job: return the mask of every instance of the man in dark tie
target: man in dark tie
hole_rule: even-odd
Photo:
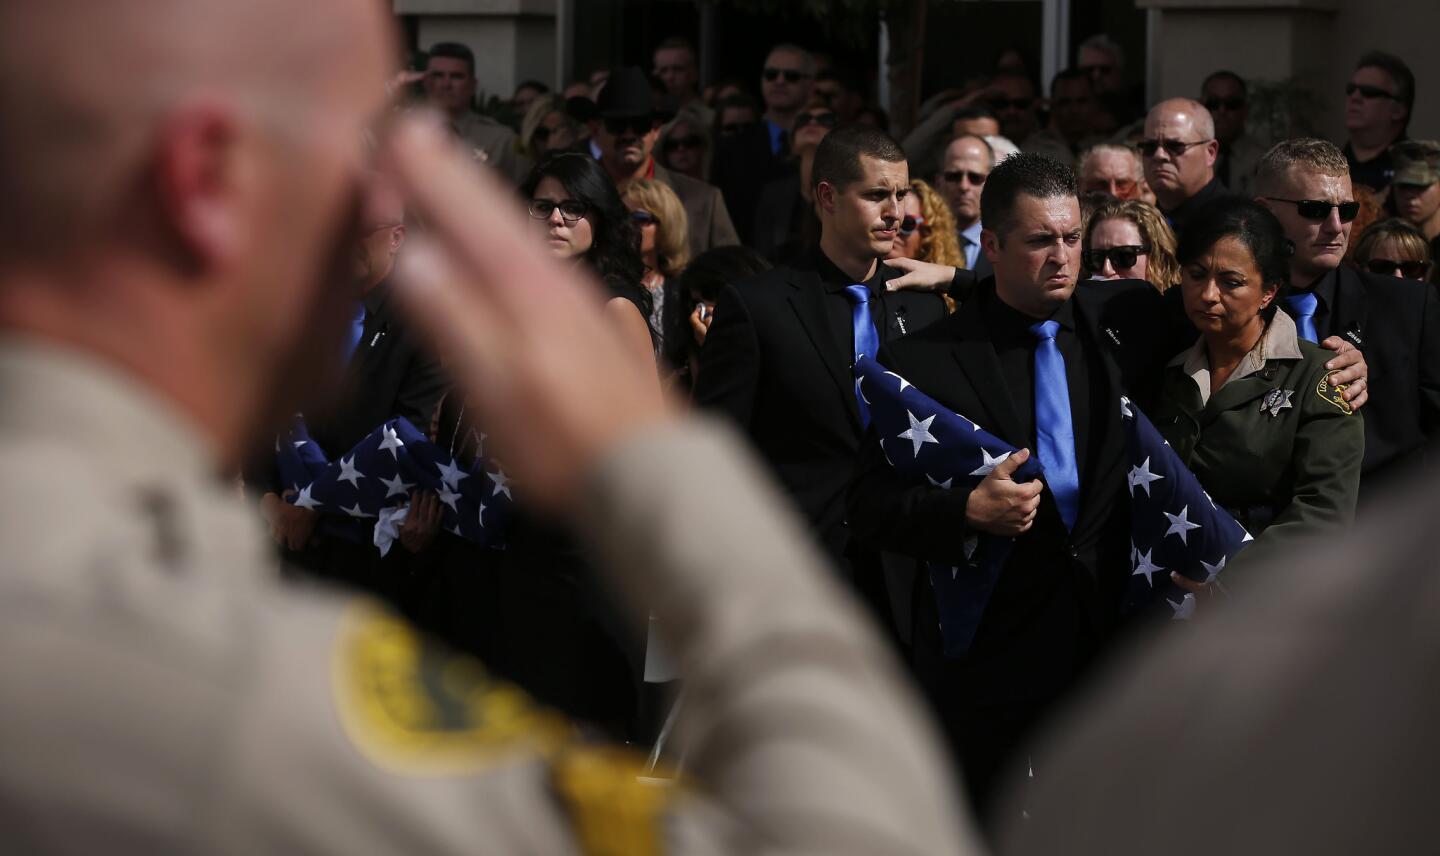
[[[1126,469],[1120,419],[1122,390],[1143,388],[1164,360],[1163,304],[1154,289],[1133,280],[1102,289],[1076,289],[1080,258],[1081,222],[1075,179],[1069,165],[1032,152],[1005,159],[989,174],[982,196],[982,247],[994,270],[951,317],[880,350],[880,361],[922,392],[1022,451],[999,461],[976,488],[903,482],[891,467],[875,431],[867,435],[857,477],[849,490],[849,517],[859,538],[873,546],[962,567],[978,535],[1016,536],[966,654],[947,658],[927,575],[915,578],[912,625],[914,667],[938,712],[977,805],[986,809],[1006,763],[1024,762],[1016,753],[1025,737],[1094,659],[1115,623],[1120,593],[1130,574]],[[1032,455],[1044,469],[1044,480],[1016,481],[1011,476]]]
[[[1420,462],[1427,443],[1440,431],[1440,300],[1429,284],[1356,270],[1342,263],[1358,206],[1352,191],[1352,177],[1344,154],[1330,142],[1317,139],[1293,139],[1277,144],[1261,158],[1253,181],[1258,200],[1277,216],[1295,246],[1289,287],[1282,295],[1280,307],[1294,318],[1301,337],[1333,347],[1343,341],[1361,350],[1371,371],[1354,385],[1373,386],[1371,404],[1364,409],[1365,449],[1361,488],[1362,506],[1393,473],[1407,471]]]
[[[822,232],[818,247],[794,266],[777,268],[728,287],[718,299],[699,365],[695,397],[700,406],[726,412],[744,429],[809,520],[818,539],[843,568],[874,567],[852,557],[843,501],[867,417],[856,391],[852,367],[859,354],[875,355],[879,347],[942,318],[945,306],[936,295],[913,292],[887,293],[885,282],[898,273],[879,262],[890,250],[910,184],[904,150],[882,130],[855,124],[829,133],[816,149],[811,180]],[[877,586],[876,576],[866,572],[863,584]]]

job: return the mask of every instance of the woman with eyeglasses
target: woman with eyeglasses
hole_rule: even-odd
[[[690,309],[680,291],[678,277],[689,261],[688,225],[682,202],[670,187],[659,181],[642,179],[630,182],[624,193],[623,200],[640,235],[640,254],[645,270],[643,282],[652,300],[650,326],[659,336],[659,349],[667,370],[674,370],[683,363],[688,333],[686,319]]]
[[[1182,234],[1178,250],[1181,298],[1186,315],[1201,337],[1166,367],[1157,401],[1146,409],[1157,429],[1204,486],[1211,499],[1231,513],[1256,540],[1238,559],[1247,562],[1301,537],[1331,531],[1350,522],[1355,510],[1364,445],[1363,418],[1348,405],[1324,364],[1333,353],[1300,338],[1294,320],[1277,310],[1276,297],[1289,282],[1289,258],[1294,251],[1275,215],[1255,201],[1229,196],[1200,208]],[[1205,588],[1182,578],[1176,583],[1193,592]]]
[[[1147,203],[1133,200],[1110,200],[1099,205],[1086,222],[1081,262],[1090,281],[1126,279],[1146,280],[1162,293],[1179,283],[1179,267],[1175,257],[1176,237],[1159,211]]]
[[[781,265],[796,258],[819,242],[819,221],[814,212],[810,177],[816,148],[836,123],[836,114],[825,101],[812,101],[796,115],[791,134],[791,158],[783,175],[769,182],[761,189],[754,220],[754,248],[773,262]]]
[[[1375,223],[1363,231],[1354,243],[1354,266],[1371,273],[1429,282],[1433,268],[1430,246],[1421,231],[1411,223],[1397,217]]]
[[[964,266],[964,258],[959,246],[955,218],[944,198],[927,183],[919,179],[912,179],[910,183],[912,191],[903,201],[903,210],[891,251],[884,260],[911,259],[958,268]],[[949,313],[955,311],[955,302],[949,295],[942,295]]]
[[[658,159],[662,165],[668,169],[707,183],[711,151],[710,140],[705,123],[692,113],[682,112],[663,128],[657,142]]]

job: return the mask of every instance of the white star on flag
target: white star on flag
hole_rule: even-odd
[[[478,509],[478,523],[482,528],[485,524],[484,523],[483,516],[486,509],[485,503],[481,502]]]
[[[322,507],[323,504],[311,496],[312,485],[307,485],[300,490],[294,504],[298,508],[314,510]]]
[[[456,465],[457,462],[452,459],[449,464],[445,464],[437,462],[436,465],[442,483],[453,490],[457,490],[460,482],[470,475]]]
[[[1161,567],[1153,564],[1152,559],[1153,550],[1148,551],[1141,553],[1137,550],[1136,568],[1133,570],[1132,575],[1144,575],[1149,585],[1153,588],[1153,574],[1165,570]]]
[[[352,507],[342,507],[343,511],[350,516],[356,518],[363,518],[373,516],[361,510],[357,501]]]
[[[892,372],[887,371],[883,374],[895,378],[899,383],[898,391],[902,392],[907,388],[912,386],[906,379]]]
[[[1004,461],[1010,456],[1010,452],[1001,453],[998,457],[992,457],[988,450],[982,447],[981,450],[983,458],[983,462],[981,466],[969,474],[972,476],[985,476],[991,473],[996,465]]]
[[[953,477],[943,481],[938,481],[932,477],[927,472],[926,477],[931,485],[946,490],[950,490],[953,482]]]
[[[1168,599],[1166,601],[1173,611],[1172,620],[1187,620],[1193,617],[1197,605],[1195,597],[1193,593],[1186,593],[1180,602],[1176,602]]]
[[[460,498],[460,494],[453,491],[448,483],[442,483],[441,488],[437,495],[440,500],[447,505],[454,511],[459,512],[455,502]]]
[[[978,548],[979,542],[979,536],[971,535],[963,541],[962,546],[967,561],[971,560],[975,552]]]
[[[864,394],[862,388],[863,380],[865,379],[863,375],[858,375],[855,384],[855,389],[856,395],[868,405],[870,402],[868,398]]]
[[[923,421],[916,419],[912,412],[906,411],[911,427],[897,435],[898,438],[911,440],[913,446],[912,457],[918,456],[918,452],[925,443],[939,444],[928,429],[936,417],[932,415]]]
[[[1127,477],[1131,496],[1134,497],[1134,489],[1138,486],[1144,488],[1146,495],[1150,497],[1150,483],[1163,479],[1164,476],[1152,473],[1149,468],[1151,459],[1147,456],[1140,466],[1132,467]]]
[[[1122,417],[1130,418],[1134,418],[1133,412],[1130,408],[1131,402],[1129,398],[1125,396],[1121,396],[1120,400]]]
[[[392,454],[392,458],[398,459],[398,449],[404,446],[393,427],[387,424],[382,427],[382,439],[377,450],[390,450]]]
[[[304,440],[299,440],[295,441],[292,441],[292,444],[295,449],[299,449],[306,445],[310,441]]]
[[[492,497],[502,494],[513,501],[513,496],[508,485],[510,481],[503,471],[497,468],[497,472],[489,474],[494,484],[492,492]]]
[[[341,468],[341,472],[337,480],[340,481],[349,481],[352,485],[358,489],[358,480],[364,477],[354,465],[354,457],[353,455],[348,459],[342,458],[340,462]]]
[[[404,496],[416,485],[409,483],[405,483],[398,473],[393,479],[380,478],[381,483],[385,485],[387,489],[385,497],[387,499],[396,495]]]
[[[1179,536],[1182,543],[1188,546],[1187,533],[1192,530],[1201,528],[1201,524],[1188,522],[1188,506],[1184,506],[1179,515],[1173,515],[1167,512],[1162,512],[1171,524],[1163,537],[1175,534]]]
[[[1214,581],[1221,571],[1225,568],[1227,557],[1222,555],[1218,563],[1213,565],[1207,563],[1202,560],[1201,564],[1207,574],[1206,583]]]

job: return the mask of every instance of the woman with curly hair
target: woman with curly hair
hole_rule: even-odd
[[[946,202],[930,185],[919,179],[912,179],[910,183],[912,192],[904,198],[901,217],[891,251],[885,260],[910,259],[953,267],[964,267],[964,257],[959,246],[956,221]],[[944,293],[943,297],[948,312],[955,312],[956,305],[952,297]]]
[[[1176,237],[1160,212],[1153,206],[1137,199],[1125,200],[1112,200],[1097,207],[1086,224],[1082,256],[1085,275],[1091,280],[1140,279],[1146,280],[1162,293],[1180,282],[1180,271],[1176,256]]]

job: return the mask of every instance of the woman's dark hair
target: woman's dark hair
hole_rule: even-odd
[[[747,247],[736,245],[712,248],[692,260],[680,276],[680,284],[687,294],[694,293],[711,302],[715,301],[725,286],[770,269],[771,265],[761,254]]]
[[[570,198],[586,205],[593,235],[592,246],[583,257],[615,295],[635,302],[648,322],[653,300],[643,285],[644,267],[639,251],[640,235],[613,182],[597,161],[587,153],[566,152],[550,156],[535,166],[521,187],[522,196],[528,203],[544,178],[552,177],[559,181]]]
[[[1282,225],[1271,211],[1255,201],[1239,197],[1225,197],[1206,204],[1199,209],[1181,233],[1176,255],[1182,268],[1195,261],[1226,237],[1235,238],[1250,251],[1262,276],[1263,285],[1283,286],[1289,281],[1290,267],[1289,260],[1294,251],[1293,244],[1286,238]]]

